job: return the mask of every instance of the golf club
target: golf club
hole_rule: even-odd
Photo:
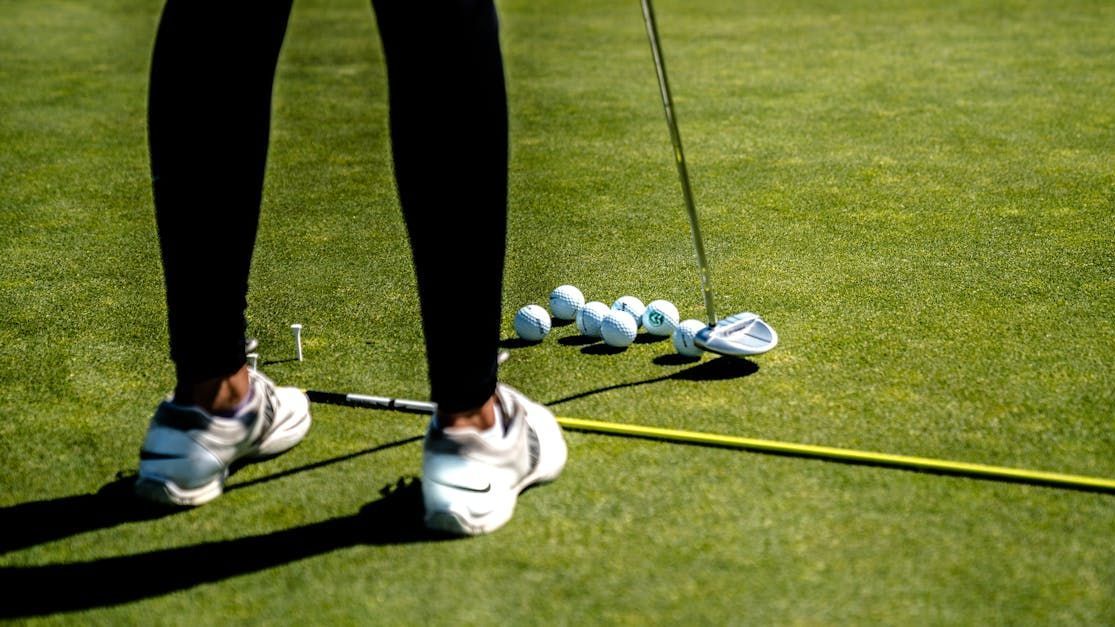
[[[1115,480],[1101,478],[927,458],[733,436],[709,433],[564,417],[557,417],[558,422],[566,429],[583,432],[623,436],[669,442],[709,446],[857,464],[888,467],[934,473],[1048,486],[1086,491],[1115,493]],[[436,412],[436,404],[429,402],[378,396],[306,390],[310,402],[427,415]]]
[[[774,348],[778,342],[778,334],[756,314],[749,312],[742,312],[720,320],[716,316],[709,269],[691,188],[679,129],[676,120],[654,13],[650,0],[641,0],[646,29],[650,43],[666,119],[673,145],[675,161],[682,189],[698,263],[708,323],[707,327],[696,334],[695,345],[705,350],[729,356],[742,356],[762,354]]]

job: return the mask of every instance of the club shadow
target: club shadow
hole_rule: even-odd
[[[266,366],[287,363],[294,362],[298,361],[296,357],[291,357],[289,358],[280,359],[272,360],[268,360],[260,362],[260,366]]]
[[[0,618],[18,618],[84,610],[137,601],[275,567],[357,545],[390,545],[441,541],[452,538],[426,530],[423,524],[423,506],[420,480],[401,478],[396,484],[384,487],[381,498],[366,505],[356,514],[270,533],[90,561],[0,568],[0,588],[5,592],[5,602],[0,605]]]
[[[737,379],[755,374],[759,369],[758,364],[750,360],[738,357],[720,356],[710,360],[702,362],[692,367],[677,372],[671,375],[673,379],[689,381],[707,381]]]
[[[94,493],[68,496],[55,499],[28,502],[0,508],[0,555],[37,545],[97,530],[112,528],[123,524],[155,520],[179,513],[186,510],[150,503],[134,496],[135,473],[120,472],[116,480],[107,484]],[[421,435],[371,447],[341,456],[319,461],[239,483],[231,483],[225,486],[225,493],[253,486],[419,441]]]
[[[671,353],[656,357],[651,361],[657,365],[666,366],[671,366],[691,364],[697,363],[701,360],[701,356],[688,356],[677,353]]]
[[[698,381],[726,380],[750,376],[759,370],[758,365],[749,360],[732,357],[721,356],[714,359],[680,371],[661,376],[633,382],[620,383],[574,394],[545,403],[549,406],[553,406],[599,394],[620,389],[642,386],[669,380]]]

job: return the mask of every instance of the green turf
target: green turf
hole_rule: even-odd
[[[152,518],[115,494],[134,466],[147,415],[172,383],[145,151],[145,86],[157,1],[0,3],[0,536],[0,613],[9,616],[36,594],[55,594],[53,622],[138,623],[257,622],[1099,624],[1115,622],[1115,496],[570,433],[571,460],[560,482],[524,495],[514,520],[494,537],[426,543],[415,527],[413,486],[381,498],[380,489],[419,472],[421,418],[321,406],[309,438],[290,454],[235,474],[223,499],[193,511]],[[568,325],[537,346],[516,349],[502,376],[533,395],[565,415],[1093,475],[1115,477],[1115,113],[1115,7],[1109,2],[786,2],[659,0],[659,21],[721,309],[760,311],[781,332],[783,344],[748,367],[670,362],[668,342],[639,344],[617,355],[555,341],[575,335]],[[270,376],[292,385],[423,398],[427,394],[413,277],[391,177],[382,55],[366,2],[298,1],[280,66],[269,176],[248,314]],[[505,290],[506,335],[514,310],[568,281],[607,303],[624,293],[673,300],[687,317],[702,317],[697,275],[637,2],[501,1],[512,126],[510,247]],[[306,362],[289,363],[291,322],[305,324]]]

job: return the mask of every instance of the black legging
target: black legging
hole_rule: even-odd
[[[432,399],[446,412],[478,407],[494,392],[506,227],[507,151],[507,109],[496,13],[491,0],[373,0],[387,62],[391,133],[397,186],[410,239],[422,310]],[[171,352],[181,383],[229,375],[243,366],[249,267],[257,229],[269,135],[272,85],[292,0],[168,0],[160,23],[153,56],[149,102],[149,135],[156,214],[166,283]]]

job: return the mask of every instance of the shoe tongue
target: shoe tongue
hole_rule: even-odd
[[[512,429],[517,414],[519,409],[512,394],[506,392],[502,388],[497,387],[495,408],[503,426],[503,430],[505,434]]]
[[[495,422],[492,428],[487,431],[491,431],[498,432],[501,438],[505,435],[509,429],[509,422],[507,417],[501,406],[501,403],[497,401],[493,405],[493,410]]]

